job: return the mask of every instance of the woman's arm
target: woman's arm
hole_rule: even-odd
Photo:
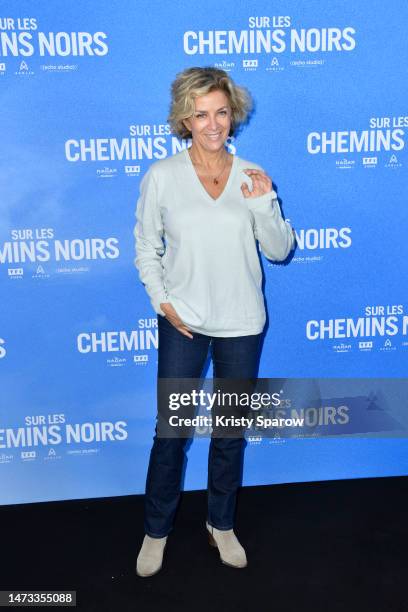
[[[140,183],[140,194],[136,208],[136,224],[134,230],[136,257],[133,261],[139,273],[140,279],[145,286],[155,312],[165,316],[161,309],[160,304],[168,301],[163,278],[163,270],[161,259],[165,251],[163,240],[163,225],[157,198],[157,187],[150,167]]]
[[[284,220],[281,213],[276,191],[272,191],[268,193],[249,200],[248,207],[254,218],[254,234],[259,243],[261,250],[267,258],[276,261],[281,261],[285,260],[295,244],[295,238],[294,231],[288,221]]]
[[[241,189],[247,201],[248,209],[252,213],[254,234],[259,243],[261,249],[267,258],[276,261],[281,261],[285,260],[295,244],[295,233],[289,222],[283,219],[276,193],[272,187],[272,182],[269,176],[259,167],[255,169],[248,169],[244,171],[247,175],[251,177],[253,188],[250,192],[248,186],[244,182]]]

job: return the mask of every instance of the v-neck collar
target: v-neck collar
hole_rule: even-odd
[[[184,150],[186,161],[190,168],[190,172],[194,175],[194,179],[198,187],[204,194],[206,198],[209,202],[213,204],[217,204],[229,190],[235,171],[237,162],[236,155],[233,155],[232,162],[228,178],[223,190],[219,196],[215,199],[209,194],[200,180],[194,166],[187,148]]]

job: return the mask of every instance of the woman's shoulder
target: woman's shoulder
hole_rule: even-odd
[[[248,169],[246,168],[256,169],[264,171],[264,168],[260,165],[259,164],[249,160],[243,158],[237,155],[234,156],[237,158],[238,165],[241,170]]]
[[[148,172],[152,175],[157,179],[173,174],[176,169],[182,167],[185,163],[185,156],[184,149],[172,155],[169,155],[161,159],[154,160],[149,167]]]

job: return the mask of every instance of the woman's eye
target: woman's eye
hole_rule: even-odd
[[[223,114],[226,115],[226,111],[224,110],[219,112],[221,113],[219,114]]]

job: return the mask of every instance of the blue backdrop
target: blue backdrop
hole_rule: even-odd
[[[157,320],[134,267],[134,215],[140,179],[153,161],[171,155],[187,144],[170,134],[167,122],[171,83],[178,72],[189,66],[218,65],[251,91],[256,105],[250,125],[229,143],[229,150],[261,165],[272,177],[285,213],[295,227],[299,245],[288,266],[263,260],[268,323],[259,376],[284,378],[406,377],[408,343],[407,232],[407,45],[403,24],[408,17],[408,4],[397,0],[386,6],[378,0],[360,0],[352,5],[336,0],[254,2],[172,2],[87,0],[77,3],[22,1],[2,4],[0,21],[1,161],[0,272],[1,294],[0,347],[1,394],[0,415],[0,504],[142,493],[154,427]],[[366,428],[340,437],[251,439],[246,450],[245,485],[408,474],[404,395],[397,403],[386,399],[388,386],[379,409],[400,414],[401,427]],[[185,489],[205,488],[208,439],[199,439],[190,447]],[[352,396],[352,389],[338,387],[338,397]]]

